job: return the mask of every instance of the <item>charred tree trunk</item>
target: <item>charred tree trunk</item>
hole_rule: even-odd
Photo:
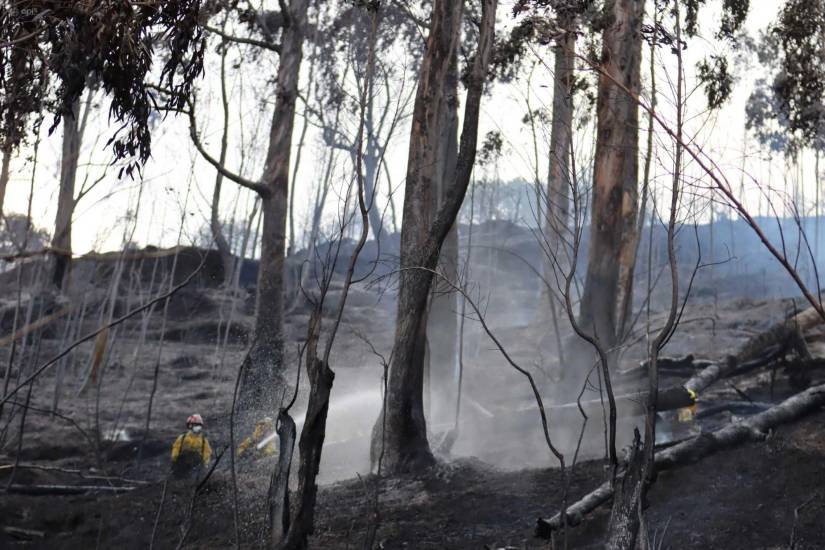
[[[296,495],[296,512],[281,548],[293,550],[307,548],[307,536],[313,532],[315,504],[317,489],[316,481],[319,470],[329,404],[329,398],[335,374],[322,359],[313,356],[308,359],[307,369],[310,380],[310,392],[304,424],[299,442],[300,457],[299,472],[299,484]]]
[[[430,396],[430,420],[447,421],[451,419],[452,407],[447,403],[454,391],[457,356],[458,323],[457,314],[457,296],[443,279],[434,282],[428,318],[427,331],[430,387],[434,389]],[[437,146],[438,170],[432,210],[435,214],[445,198],[448,186],[454,183],[452,177],[455,172],[458,144],[458,56],[453,54],[445,82],[445,100],[442,106],[439,141]],[[453,224],[441,249],[438,269],[450,281],[456,281],[458,273],[458,238],[457,227]]]
[[[371,232],[375,240],[378,241],[383,233],[383,229],[382,212],[379,210],[375,199],[377,194],[377,177],[381,153],[374,137],[366,135],[366,149],[363,155],[363,175],[365,186],[365,198],[368,211],[368,218]],[[353,165],[355,165],[356,150],[352,148],[350,155],[352,159]]]
[[[634,550],[639,532],[640,514],[639,512],[643,494],[644,474],[643,470],[644,456],[638,430],[635,430],[629,462],[624,476],[616,482],[619,490],[618,497],[614,499],[608,526],[608,536],[604,546],[608,550]]]
[[[277,408],[277,402],[287,385],[282,373],[283,351],[284,267],[287,204],[285,190],[275,196],[263,198],[261,203],[262,213],[261,250],[257,283],[257,293],[255,327],[255,338],[250,355],[250,366],[245,370],[240,395],[240,410],[246,412],[251,410],[270,411]]]
[[[285,16],[277,78],[275,109],[271,126],[268,151],[260,183],[266,190],[262,195],[262,215],[261,250],[257,286],[255,341],[250,352],[250,365],[245,371],[240,396],[240,410],[246,412],[256,410],[270,415],[287,385],[282,373],[283,351],[284,263],[285,254],[291,143],[298,86],[309,0],[292,0]]]
[[[79,121],[79,99],[72,104],[72,113],[63,116],[63,129],[60,183],[54,233],[51,244],[54,251],[54,263],[52,275],[52,283],[58,288],[63,288],[70,269],[72,246],[71,232],[72,228],[72,220],[75,204],[74,190],[77,170],[81,136]]]
[[[268,515],[270,539],[270,546],[275,547],[283,540],[290,528],[289,478],[296,434],[296,424],[286,411],[282,410],[279,415],[277,432],[279,437],[279,446],[278,467],[273,471],[268,496]]]
[[[441,0],[434,3],[425,55],[421,69],[414,109],[403,210],[401,238],[401,269],[393,357],[389,372],[384,442],[384,466],[388,472],[420,469],[434,463],[429,446],[423,404],[423,385],[426,343],[427,305],[432,279],[431,274],[414,268],[425,265],[421,252],[430,228],[437,182],[440,178],[438,160],[438,147],[446,104],[446,83],[451,62],[459,45],[464,1],[450,2]]]
[[[214,239],[220,255],[223,268],[223,276],[224,284],[229,285],[231,282],[234,266],[234,259],[228,242],[223,233],[219,216],[219,207],[223,176],[217,174],[215,182],[211,208],[210,225],[210,229]]]
[[[307,539],[314,529],[315,504],[317,492],[316,480],[318,475],[325,436],[330,395],[335,375],[329,365],[329,359],[338,329],[346,306],[346,302],[354,277],[358,258],[367,240],[370,231],[365,194],[365,185],[362,169],[366,97],[362,91],[359,127],[355,145],[355,172],[357,176],[357,203],[361,218],[361,233],[350,259],[333,326],[327,332],[328,336],[322,357],[317,354],[323,316],[323,304],[329,289],[330,278],[326,277],[321,287],[321,296],[309,320],[306,345],[306,364],[310,387],[306,413],[299,444],[300,455],[299,480],[294,517],[284,540],[279,546],[283,550],[301,550],[307,548]],[[367,6],[371,20],[365,79],[369,85],[372,81],[375,64],[375,47],[377,31],[379,3]],[[297,387],[292,401],[280,414],[288,418],[288,411],[297,395]],[[342,224],[339,238],[343,239],[346,226]],[[283,484],[288,487],[288,475]],[[285,510],[290,509],[286,501]]]
[[[480,103],[494,36],[496,0],[485,0],[482,5],[482,20],[477,51],[468,75],[468,88],[460,147],[453,183],[449,185],[442,205],[432,222],[430,214],[437,162],[436,147],[439,138],[445,86],[449,63],[459,44],[463,3],[436,0],[433,6],[426,52],[422,65],[413,116],[401,238],[401,263],[395,335],[386,399],[386,418],[378,418],[373,431],[371,455],[374,459],[381,454],[386,472],[401,472],[425,468],[434,462],[428,442],[423,407],[423,373],[428,299],[441,248],[456,218],[468,186],[476,151]]]
[[[612,0],[604,4],[608,25],[604,32],[602,58],[603,74],[599,77],[597,112],[597,140],[595,156],[591,232],[587,271],[580,311],[580,324],[610,350],[617,342],[617,328],[620,324],[619,316],[626,314],[617,310],[622,302],[621,289],[632,287],[622,282],[633,276],[635,251],[638,184],[638,107],[637,100],[640,88],[641,39],[640,28],[644,4],[641,0]],[[616,82],[630,90],[630,96]]]

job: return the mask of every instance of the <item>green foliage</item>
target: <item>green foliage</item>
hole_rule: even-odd
[[[725,102],[732,92],[733,82],[733,78],[728,69],[728,60],[723,56],[712,55],[698,63],[697,67],[699,80],[704,85],[709,109],[717,109]]]
[[[502,155],[503,145],[503,140],[500,131],[488,131],[485,136],[482,145],[477,154],[476,159],[477,164],[484,166],[495,162]]]
[[[106,0],[94,2],[16,2],[13,9],[0,10],[0,42],[13,43],[14,48],[0,48],[0,67],[3,77],[0,81],[0,115],[5,135],[14,135],[13,146],[27,133],[26,122],[29,115],[46,107],[55,114],[52,132],[90,82],[97,84],[110,97],[110,117],[121,124],[109,141],[116,159],[129,159],[124,169],[128,174],[149,157],[151,150],[150,115],[158,106],[159,98],[149,83],[151,75],[157,75],[159,84],[169,91],[166,108],[181,109],[202,71],[205,43],[202,24],[201,0],[184,0],[176,2],[146,2],[138,3]],[[163,61],[158,72],[154,72],[157,50],[163,50]]]
[[[825,0],[787,0],[776,22],[762,39],[757,50],[759,61],[767,66],[771,74],[769,78],[759,79],[746,107],[748,126],[761,142],[773,150],[793,154],[802,148],[811,147],[822,150],[825,143],[825,55],[822,46],[825,35]]]
[[[701,7],[706,4],[706,0],[687,0],[684,2],[685,8],[685,24],[684,26],[687,36],[694,37],[698,34],[698,16]],[[666,0],[661,5],[666,5],[670,2]]]
[[[531,43],[543,46],[552,45],[561,34],[568,33],[580,34],[581,29],[589,27],[594,34],[598,31],[594,26],[601,17],[601,3],[595,0],[518,0],[514,5],[512,13],[518,20],[508,36],[496,42],[491,63],[491,72],[502,81],[512,81],[519,73]]]
[[[514,79],[521,68],[523,60],[528,51],[528,45],[532,42],[537,40],[536,31],[536,24],[541,21],[533,17],[528,17],[519,21],[505,38],[496,40],[490,65],[490,69],[497,78],[504,82],[508,82]]]
[[[697,63],[698,77],[705,90],[709,109],[717,109],[725,103],[732,92],[734,79],[730,71],[728,59],[722,55],[712,55]],[[715,34],[716,39],[726,41],[736,49],[742,43],[740,32],[747,18],[750,7],[750,0],[722,0],[722,11],[719,27]],[[675,31],[668,29],[666,12],[673,18],[676,12],[675,0],[659,0],[660,16],[661,23],[654,29],[649,24],[642,28],[649,43],[656,45],[667,45],[675,53],[677,48],[686,49],[688,43],[684,40],[677,44]],[[707,0],[685,0],[679,2],[680,13],[684,16],[684,35],[691,39],[699,34],[699,15],[702,8],[708,4]]]
[[[750,5],[750,0],[723,0],[723,6],[722,17],[719,30],[716,36],[720,39],[725,39],[733,41],[747,18]]]
[[[722,12],[718,30],[715,35],[717,39],[735,42],[738,34],[746,20],[749,12],[751,0],[722,0]],[[708,4],[708,0],[680,0],[679,5],[683,10],[685,20],[684,29],[686,35],[691,38],[697,36],[699,32],[699,17],[702,7]],[[659,6],[663,9],[669,6],[673,12],[673,0],[659,0]]]
[[[779,108],[787,119],[788,126],[790,131],[799,133],[804,141],[810,143],[818,138],[825,122],[825,110],[823,106],[825,99],[825,58],[823,50],[823,41],[825,37],[825,4],[820,0],[788,0],[780,15],[778,24],[771,30],[779,38],[780,54],[780,68],[774,80],[773,88],[779,101]]]

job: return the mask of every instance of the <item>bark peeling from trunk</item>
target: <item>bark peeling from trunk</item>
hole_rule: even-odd
[[[581,305],[580,324],[609,350],[617,343],[617,328],[624,313],[617,310],[622,302],[621,289],[629,287],[621,282],[633,275],[637,234],[636,227],[638,192],[638,97],[640,89],[641,53],[641,25],[644,3],[640,0],[613,0],[606,3],[605,11],[609,24],[604,33],[601,65],[605,73],[599,76],[597,114],[597,139],[594,166],[593,202],[588,266]],[[621,88],[616,82],[621,83],[627,90]]]

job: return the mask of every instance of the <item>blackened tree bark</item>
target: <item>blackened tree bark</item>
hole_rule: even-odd
[[[641,38],[640,28],[644,4],[643,0],[609,0],[604,7],[608,23],[603,36],[602,67],[604,73],[599,77],[597,111],[597,140],[595,157],[591,233],[587,271],[580,312],[580,322],[585,329],[600,340],[606,349],[611,349],[617,342],[618,316],[626,313],[619,310],[621,288],[633,289],[621,282],[633,275],[637,234],[636,225],[638,194],[638,98],[640,87]]]
[[[428,318],[427,332],[430,386],[432,403],[430,408],[431,422],[435,417],[444,422],[452,418],[453,408],[447,402],[455,392],[451,389],[457,379],[455,375],[457,359],[458,330],[457,307],[457,295],[444,280],[439,279],[434,282]],[[458,151],[458,61],[456,52],[451,59],[445,82],[445,100],[442,105],[439,140],[437,147],[437,169],[432,210],[434,214],[442,204],[449,186],[453,184]],[[449,281],[456,281],[458,273],[458,233],[455,223],[448,233],[440,252],[439,269]]]
[[[58,288],[64,288],[70,269],[72,249],[71,231],[75,200],[74,192],[81,139],[81,134],[79,116],[79,99],[72,104],[72,113],[63,117],[63,130],[60,175],[60,183],[54,232],[51,245],[54,250],[54,260],[52,276],[52,283]]]
[[[276,88],[276,102],[270,132],[268,151],[258,190],[262,200],[261,206],[263,219],[261,235],[261,253],[258,272],[255,331],[255,342],[250,353],[250,365],[246,370],[240,394],[240,406],[242,411],[261,410],[272,411],[287,385],[282,372],[283,349],[284,273],[290,156],[300,69],[302,59],[309,0],[292,0],[289,5],[289,12],[284,19]]]
[[[469,183],[476,152],[480,103],[494,39],[496,0],[484,0],[478,46],[467,80],[468,88],[460,147],[452,185],[447,186],[446,196],[434,219],[431,215],[434,184],[437,177],[437,148],[445,98],[445,85],[451,59],[459,45],[463,2],[436,0],[433,5],[429,34],[414,106],[403,214],[398,302],[394,343],[386,396],[386,418],[379,418],[373,430],[371,454],[374,460],[383,451],[383,465],[388,472],[412,471],[428,467],[434,460],[428,444],[423,405],[423,376],[427,304],[442,245],[454,223]]]

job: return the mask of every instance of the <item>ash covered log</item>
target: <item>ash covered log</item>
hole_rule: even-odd
[[[103,486],[81,485],[31,485],[13,484],[7,488],[7,492],[21,494],[39,496],[68,495],[84,494],[91,492],[104,492],[115,493],[126,492],[136,489],[132,486]]]
[[[690,406],[695,403],[695,398],[684,386],[676,386],[658,391],[657,410],[662,411],[672,410]],[[644,407],[647,400],[648,392],[643,391],[614,396],[617,408],[622,410],[626,415]],[[533,415],[537,406],[534,401],[518,409],[498,412],[494,417],[499,420],[510,416]],[[589,417],[593,415],[601,415],[606,403],[599,398],[580,402],[582,408]],[[579,412],[579,402],[570,402],[545,408],[552,414],[567,411]],[[640,410],[639,414],[643,414]]]
[[[15,538],[21,540],[30,540],[36,538],[45,538],[45,531],[30,529],[12,526],[3,526],[2,531]]]
[[[767,330],[749,339],[740,349],[736,356],[737,362],[742,363],[763,357],[765,350],[777,345],[786,352],[794,351],[803,359],[811,359],[802,334],[806,331],[823,323],[823,319],[814,307],[810,307],[772,326]]]
[[[759,414],[711,433],[703,434],[668,448],[656,454],[655,463],[657,470],[664,470],[693,463],[720,450],[736,446],[745,442],[763,439],[768,430],[797,419],[816,410],[825,405],[825,383],[808,389]],[[584,516],[612,498],[613,490],[608,481],[567,508],[567,525],[574,526],[582,522]],[[548,519],[538,518],[535,535],[542,538],[549,538],[552,532],[560,528],[562,522],[560,514]]]
[[[698,394],[720,379],[740,375],[770,364],[790,353],[795,353],[802,365],[808,364],[813,360],[803,336],[805,332],[823,323],[823,320],[815,308],[811,307],[773,325],[765,331],[750,338],[735,355],[730,355],[722,361],[698,360],[691,354],[681,357],[662,357],[656,362],[661,373],[682,374],[695,372],[683,386],[689,390]],[[624,376],[630,378],[644,377],[648,368],[647,361],[642,361],[639,366],[620,372]]]

